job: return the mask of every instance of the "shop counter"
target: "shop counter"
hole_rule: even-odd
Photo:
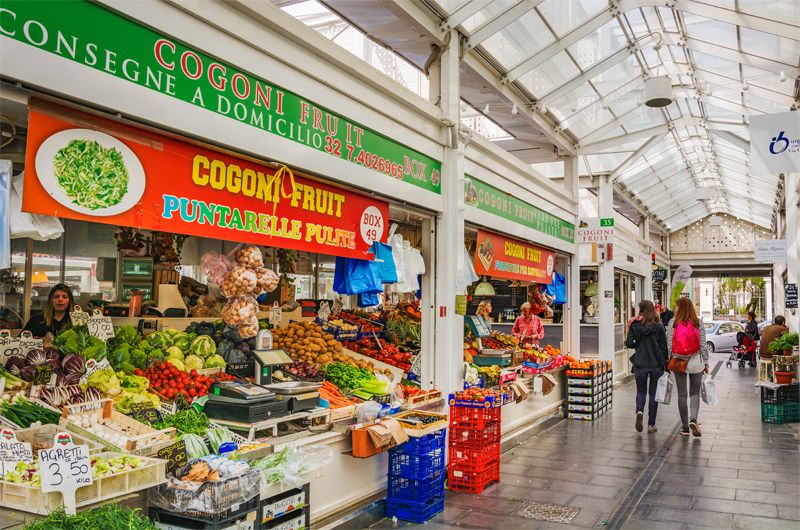
[[[545,338],[541,340],[542,345],[546,344],[550,344],[555,347],[559,347],[563,340],[563,324],[552,324],[544,323]],[[504,322],[502,323],[492,322],[492,330],[496,330],[510,335],[513,327],[513,322]]]
[[[548,395],[530,393],[525,401],[504,406],[502,413],[502,431],[504,440],[512,437],[518,432],[535,423],[539,420],[558,413],[566,398],[566,379],[565,375],[566,367],[562,367],[548,373],[555,378],[558,384]]]

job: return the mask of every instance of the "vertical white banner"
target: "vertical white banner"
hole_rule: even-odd
[[[750,117],[751,167],[752,174],[758,176],[776,175],[780,173],[796,172],[800,171],[800,111],[790,111],[780,113],[759,115]]]

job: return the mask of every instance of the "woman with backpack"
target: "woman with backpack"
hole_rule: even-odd
[[[698,438],[702,435],[697,421],[700,399],[700,391],[703,375],[709,372],[705,330],[702,320],[698,318],[693,303],[687,298],[677,299],[675,315],[670,321],[666,328],[667,342],[670,357],[667,368],[675,377],[678,394],[678,406],[682,424],[681,435],[687,437],[691,434]],[[687,380],[688,384],[689,410],[687,408]]]
[[[648,300],[644,300],[639,303],[639,313],[638,317],[630,321],[626,343],[626,347],[635,349],[632,361],[637,390],[636,397],[636,430],[642,433],[645,401],[649,399],[648,416],[648,434],[657,432],[655,425],[658,403],[654,400],[658,381],[664,372],[668,359],[668,350],[665,330],[652,302]]]

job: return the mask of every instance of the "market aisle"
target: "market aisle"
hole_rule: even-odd
[[[428,529],[463,528],[485,529],[616,528],[636,529],[713,527],[718,528],[800,528],[797,500],[800,488],[796,473],[798,462],[798,425],[761,425],[759,400],[754,387],[755,369],[724,368],[724,361],[716,376],[720,402],[716,408],[702,406],[700,418],[704,431],[703,438],[686,440],[675,434],[679,424],[676,403],[659,411],[658,434],[636,433],[632,414],[635,386],[630,383],[614,391],[614,409],[597,422],[562,421],[552,428],[526,440],[502,456],[501,483],[491,486],[480,496],[447,492],[444,512],[423,526]],[[580,510],[569,524],[528,519],[517,514],[528,501],[565,505]],[[630,519],[611,516],[618,509],[629,508]],[[392,522],[384,519],[371,528],[393,528]],[[728,356],[720,353],[712,358],[712,368]]]

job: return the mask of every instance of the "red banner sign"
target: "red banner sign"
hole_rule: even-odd
[[[89,221],[364,259],[372,259],[367,252],[373,241],[384,239],[387,231],[388,203],[294,174],[287,167],[275,168],[247,159],[233,156],[51,104],[38,104],[30,110],[28,131],[23,211]]]
[[[474,263],[477,274],[507,279],[549,284],[552,280],[555,262],[555,256],[553,252],[540,247],[483,230],[478,230],[477,247],[475,254]]]

